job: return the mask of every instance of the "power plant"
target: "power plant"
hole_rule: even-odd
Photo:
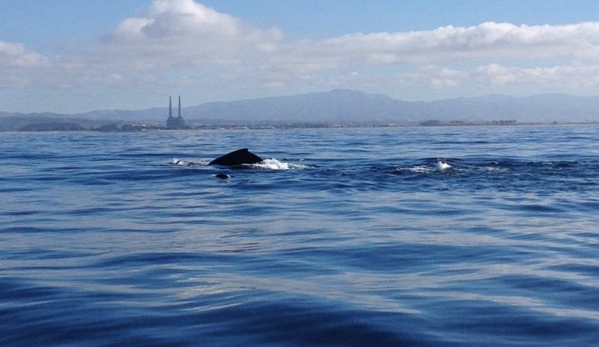
[[[169,115],[167,120],[166,121],[166,128],[169,129],[186,129],[190,128],[186,125],[185,121],[182,116],[181,111],[181,98],[179,95],[178,102],[178,115],[177,117],[173,117],[172,110],[172,100],[170,95],[169,98]]]

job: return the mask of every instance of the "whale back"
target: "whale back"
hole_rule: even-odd
[[[254,164],[259,163],[263,161],[263,159],[251,152],[247,148],[243,148],[226,154],[215,159],[210,162],[209,165],[232,166],[239,166],[245,164]]]

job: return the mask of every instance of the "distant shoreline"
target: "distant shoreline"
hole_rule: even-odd
[[[599,96],[585,97],[562,94],[543,94],[524,97],[515,97],[504,95],[492,95],[421,102],[411,102],[394,99],[386,95],[366,93],[354,90],[335,89],[327,92],[223,102],[212,102],[181,108],[177,113],[183,122],[175,124],[169,121],[173,111],[167,107],[132,110],[101,110],[77,114],[33,113],[29,114],[0,112],[0,131],[39,130],[44,127],[50,131],[83,128],[88,130],[107,131],[132,131],[161,130],[179,127],[195,129],[270,128],[380,127],[401,126],[454,126],[544,124],[591,124],[599,122]]]
[[[296,129],[317,129],[372,128],[414,128],[457,127],[511,127],[534,126],[598,126],[599,122],[568,122],[536,123],[498,122],[476,123],[453,122],[447,123],[437,123],[423,122],[415,124],[406,123],[402,124],[378,124],[374,123],[368,124],[328,124],[306,123],[272,124],[261,124],[257,125],[243,124],[226,124],[192,125],[185,129],[171,129],[161,126],[142,123],[127,123],[120,125],[113,123],[104,126],[87,128],[78,123],[52,122],[29,124],[19,129],[7,130],[0,130],[2,132],[101,132],[105,133],[116,132],[128,133],[137,132],[162,131],[187,131],[210,130],[273,130]]]

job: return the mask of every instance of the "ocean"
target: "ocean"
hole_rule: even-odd
[[[162,131],[131,133],[63,132],[45,133],[0,133],[0,346],[530,346],[599,346],[599,126],[504,126]],[[244,147],[268,160],[260,164],[237,169],[208,166],[209,161],[227,152]],[[446,161],[450,168],[438,168],[438,160]],[[214,177],[221,173],[231,176],[228,180]]]

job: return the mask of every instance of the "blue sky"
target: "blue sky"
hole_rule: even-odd
[[[164,105],[169,95],[182,95],[185,104],[192,105],[208,102],[325,91],[339,87],[386,94],[402,100],[427,100],[491,94],[527,95],[543,93],[599,95],[599,1],[520,1],[454,0],[450,1],[264,0],[62,0],[56,1],[36,0],[0,1],[0,111],[21,112],[84,112],[99,109],[139,109]]]

